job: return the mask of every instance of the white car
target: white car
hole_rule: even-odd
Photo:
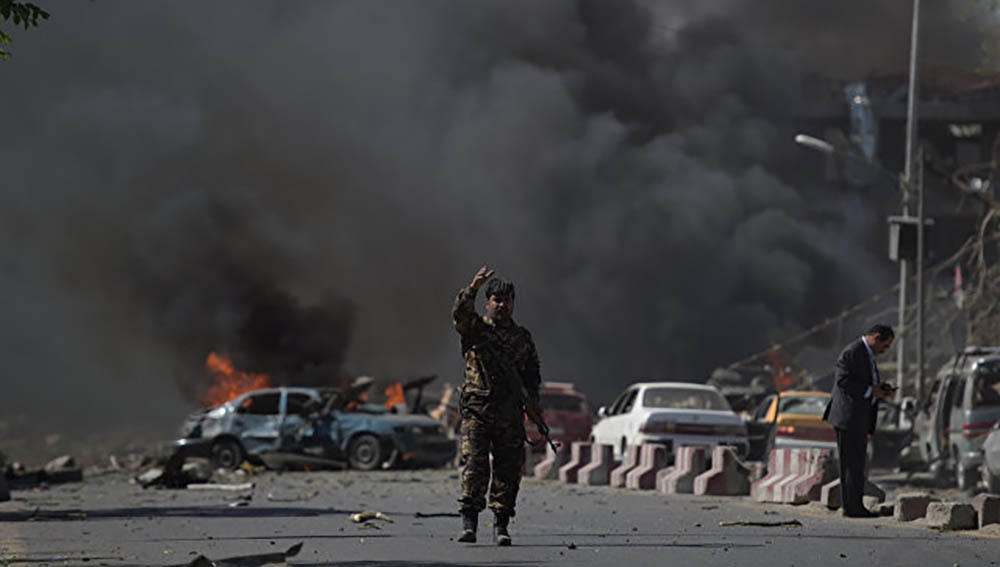
[[[678,446],[706,446],[709,450],[716,445],[733,445],[741,457],[747,454],[749,446],[745,424],[715,387],[699,384],[676,382],[647,382],[630,385],[609,408],[601,407],[598,411],[599,421],[593,428],[591,438],[593,443],[613,445],[616,458],[622,458],[625,446],[651,443],[664,444],[671,456]]]

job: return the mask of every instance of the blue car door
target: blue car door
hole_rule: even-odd
[[[264,452],[277,450],[280,445],[281,416],[280,411],[281,391],[268,391],[247,396],[238,406],[233,424],[246,450],[250,452]]]

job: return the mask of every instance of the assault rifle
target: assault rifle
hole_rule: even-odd
[[[556,453],[560,446],[550,438],[551,431],[544,420],[540,409],[529,396],[518,371],[504,358],[497,352],[494,346],[487,341],[483,341],[472,348],[476,350],[484,350],[488,352],[492,360],[503,367],[503,374],[516,380],[517,384],[507,384],[520,399],[524,406],[524,412],[527,416],[536,426],[538,430]],[[480,370],[489,375],[483,365],[481,363]]]
[[[554,452],[558,452],[559,448],[558,444],[551,439],[550,434],[550,429],[547,425],[542,416],[540,408],[525,397],[525,413],[528,417],[536,426],[538,430],[544,437]]]

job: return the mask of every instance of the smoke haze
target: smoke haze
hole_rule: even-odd
[[[127,430],[134,436],[167,437],[196,399],[208,350],[229,350],[246,369],[313,384],[352,373],[402,379],[432,372],[455,384],[462,368],[448,313],[455,293],[486,262],[518,284],[517,320],[533,331],[547,379],[574,380],[600,404],[636,378],[693,379],[768,345],[892,282],[893,266],[884,260],[884,215],[895,206],[895,196],[819,183],[822,161],[790,143],[795,128],[790,115],[806,74],[855,79],[873,71],[906,68],[910,11],[901,1],[531,2],[218,2],[189,4],[102,0],[94,3],[45,2],[53,18],[31,32],[14,32],[13,59],[0,65],[0,168],[4,202],[0,210],[0,276],[4,386],[0,407],[14,425],[0,435],[16,439],[30,432]],[[924,16],[926,61],[974,67],[978,37],[942,3],[930,3]]]

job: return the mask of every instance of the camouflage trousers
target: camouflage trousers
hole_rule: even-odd
[[[467,415],[462,419],[460,451],[465,467],[462,473],[462,494],[459,500],[461,512],[478,513],[486,507],[485,497],[488,489],[490,497],[489,508],[513,517],[525,456],[525,435],[523,423],[490,423],[478,418]]]

